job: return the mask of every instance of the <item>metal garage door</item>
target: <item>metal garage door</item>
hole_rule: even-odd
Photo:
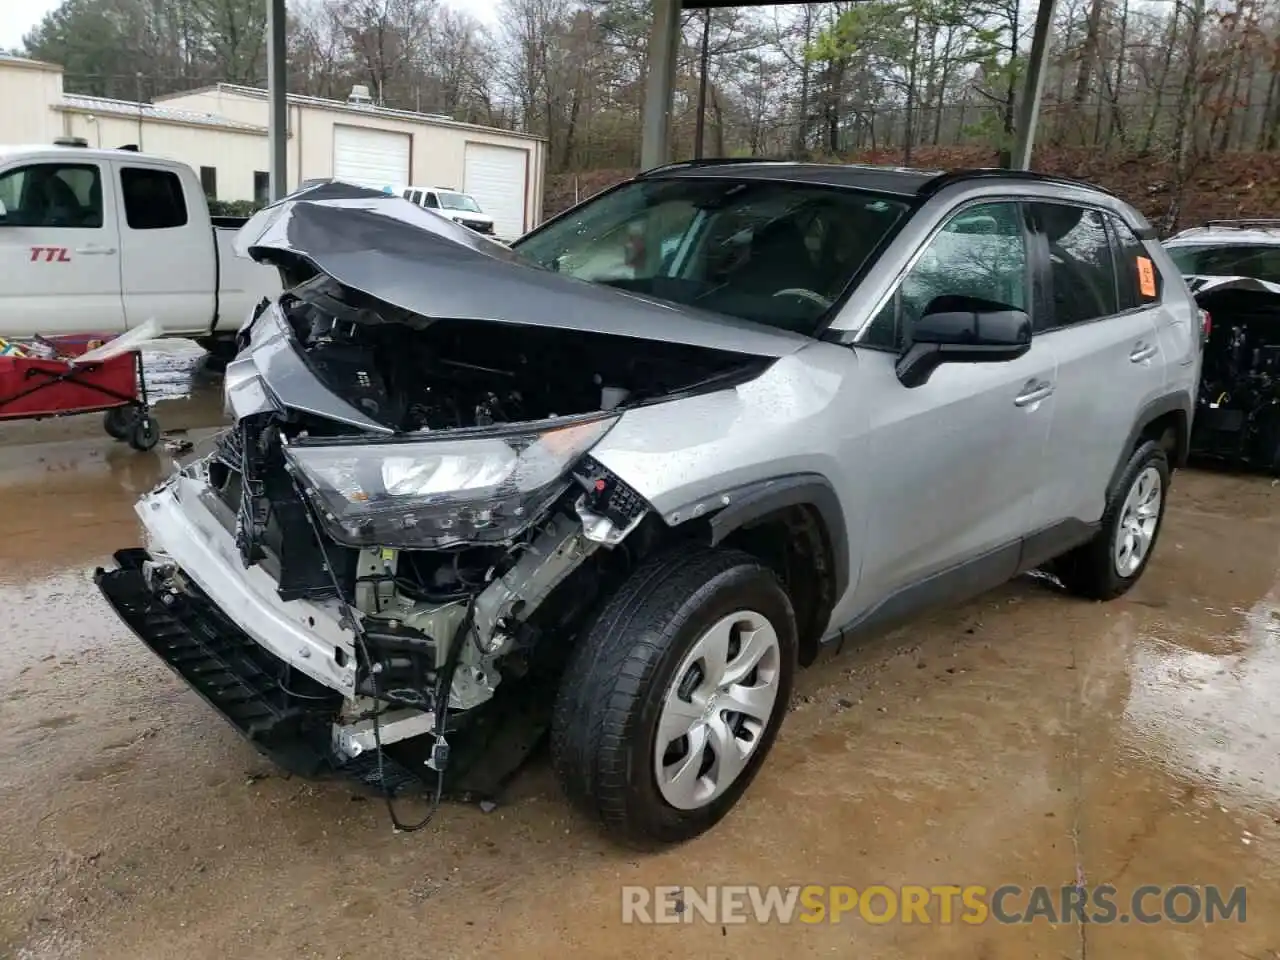
[[[527,183],[526,173],[529,154],[527,150],[468,141],[465,150],[464,190],[475,199],[483,211],[494,218],[496,236],[506,239],[514,239],[525,232],[525,202]]]
[[[410,183],[410,134],[368,128],[334,125],[333,178],[377,189]]]

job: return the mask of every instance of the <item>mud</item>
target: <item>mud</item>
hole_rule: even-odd
[[[335,785],[282,778],[123,629],[96,595],[89,574],[118,547],[138,542],[130,504],[167,466],[162,455],[139,455],[89,431],[86,438],[0,448],[0,958],[203,958],[560,956],[671,957],[1240,958],[1280,958],[1280,516],[1271,480],[1196,470],[1178,475],[1158,553],[1138,589],[1110,605],[1072,601],[1042,579],[1025,578],[981,599],[832,655],[806,671],[775,751],[739,808],[709,835],[679,849],[645,855],[613,847],[566,807],[544,760],[533,763],[494,812],[448,804],[423,833],[394,834],[382,806]],[[1140,884],[1246,886],[1247,922],[1128,924],[869,923],[852,913],[840,923],[623,925],[622,885],[799,884],[1116,885],[1120,900]],[[199,443],[218,414],[192,415],[189,436]]]

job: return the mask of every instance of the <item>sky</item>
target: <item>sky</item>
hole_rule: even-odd
[[[58,6],[61,0],[0,0],[0,51],[21,47],[23,36],[28,32],[49,12]],[[491,26],[496,22],[496,0],[445,0],[448,6],[467,12],[481,22]]]

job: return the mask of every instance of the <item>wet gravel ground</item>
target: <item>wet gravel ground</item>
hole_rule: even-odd
[[[114,549],[139,542],[130,504],[169,467],[163,453],[138,454],[102,436],[96,417],[39,425],[0,425],[0,955],[13,960],[195,958],[582,956],[637,958],[829,956],[891,958],[1280,958],[1280,489],[1271,479],[1192,469],[1178,475],[1158,552],[1139,587],[1110,605],[1080,602],[1031,577],[825,659],[800,675],[796,700],[772,756],[740,807],[711,834],[675,850],[645,856],[613,847],[566,807],[543,759],[533,762],[495,812],[449,804],[421,834],[394,834],[382,807],[337,784],[313,784],[280,776],[126,632],[98,596],[89,575]],[[868,923],[852,915],[839,924],[634,926],[621,923],[622,884],[1052,885],[1113,883],[1124,895],[1141,884],[1246,886],[1247,922],[1138,925]],[[159,404],[161,424],[199,444],[217,419],[217,394],[197,389],[192,397]]]

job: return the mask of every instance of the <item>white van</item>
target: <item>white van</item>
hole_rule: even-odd
[[[399,195],[422,207],[429,209],[479,233],[492,236],[495,230],[493,217],[483,212],[477,202],[468,194],[447,188],[404,186],[398,189]]]

